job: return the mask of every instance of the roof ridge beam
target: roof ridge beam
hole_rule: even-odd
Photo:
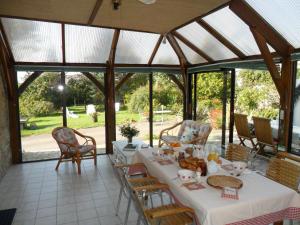
[[[204,59],[210,63],[214,62],[214,60],[203,51],[201,50],[187,39],[179,33],[176,31],[174,31],[171,33],[186,45],[194,51],[199,55],[204,58]]]
[[[288,56],[292,53],[294,49],[292,45],[284,38],[268,23],[247,3],[245,1],[237,0],[232,0],[229,5],[229,8],[243,21],[251,28],[253,28],[263,36],[267,43],[269,43],[278,53],[280,55],[283,57],[287,57]]]
[[[208,32],[218,40],[226,47],[236,55],[240,58],[242,59],[246,57],[247,56],[234,45],[222,35],[214,28],[205,21],[202,19],[200,19],[196,22],[201,26]]]
[[[172,34],[167,34],[167,38],[171,46],[175,52],[178,57],[180,64],[182,68],[185,68],[188,63],[188,61],[186,57],[183,52],[178,43]]]
[[[160,36],[157,42],[151,55],[148,62],[148,65],[151,65],[158,50],[160,46],[163,39],[163,35],[160,35]]]

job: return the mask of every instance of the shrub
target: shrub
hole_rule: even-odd
[[[31,118],[29,117],[40,116],[44,116],[48,115],[54,111],[54,104],[48,101],[36,101],[34,100],[30,101],[26,101],[20,100],[20,104],[19,104],[21,116]]]

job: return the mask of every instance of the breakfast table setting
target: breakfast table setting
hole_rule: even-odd
[[[269,224],[273,223],[280,224],[284,219],[296,220],[300,220],[300,195],[295,191],[272,180],[255,171],[248,169],[246,162],[231,162],[219,156],[215,153],[210,154],[197,152],[188,154],[181,147],[167,149],[157,148],[142,149],[135,152],[132,159],[132,163],[144,163],[149,173],[153,176],[158,178],[162,182],[168,184],[173,195],[178,202],[195,210],[197,225],[246,225]]]

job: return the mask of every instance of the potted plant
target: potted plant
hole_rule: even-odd
[[[133,137],[138,135],[139,134],[139,130],[137,130],[137,128],[133,126],[132,126],[128,123],[129,124],[125,124],[120,127],[120,131],[122,136],[127,138],[128,140],[128,145],[125,147],[129,147],[132,146],[132,139]]]
[[[98,122],[98,116],[97,112],[93,112],[95,113],[90,114],[92,118],[93,122],[96,122],[94,123]]]

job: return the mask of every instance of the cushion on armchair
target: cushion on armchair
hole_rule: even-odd
[[[79,143],[75,135],[75,134],[72,129],[65,127],[60,129],[55,133],[55,139],[59,142],[64,142],[75,146],[79,146]],[[63,144],[59,144],[59,146],[62,152],[66,152],[71,150],[72,151],[67,145]]]

